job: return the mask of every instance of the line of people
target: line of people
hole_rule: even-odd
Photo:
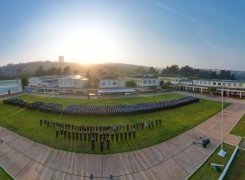
[[[63,109],[61,104],[53,103],[35,102],[29,103],[24,101],[20,99],[10,99],[4,100],[4,104],[16,105],[20,107],[25,107],[26,109],[37,110],[41,112],[74,116],[116,116],[129,115],[133,115],[152,112],[164,110],[173,108],[185,105],[199,101],[199,99],[191,96],[181,98],[172,100],[154,102],[140,103],[133,104],[105,105],[93,105],[77,104],[73,104],[69,105]]]

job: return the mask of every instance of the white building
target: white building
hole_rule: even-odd
[[[136,82],[136,86],[139,87],[144,87],[155,86],[159,86],[159,79],[156,77],[149,75],[135,75],[133,76],[129,76],[125,77],[125,79],[126,81],[133,80]]]
[[[80,88],[84,87],[85,84],[86,86],[87,82],[88,79],[83,77],[79,75],[71,75],[69,76],[63,77],[58,79],[58,87],[71,87]]]
[[[186,77],[182,75],[176,74],[162,74],[158,76],[159,81],[163,81],[164,83],[169,82],[172,84],[176,84],[180,82],[179,81],[187,80],[187,77]]]
[[[39,77],[33,77],[29,78],[29,86],[40,86],[42,81]]]
[[[102,76],[100,79],[99,86],[99,88],[124,88],[125,86],[125,80],[119,79],[116,78],[108,75],[104,75],[106,76]]]
[[[57,87],[58,85],[58,79],[62,77],[65,77],[63,76],[43,76],[39,77],[33,77],[29,78],[29,86],[32,87],[41,87],[39,86],[46,87]]]
[[[227,80],[211,79],[200,79],[198,80],[193,80],[193,85],[200,86],[217,87],[221,87],[235,89],[245,89],[245,83],[244,81],[232,80]]]
[[[0,95],[3,95],[15,93],[22,92],[22,87],[21,80],[0,80]]]

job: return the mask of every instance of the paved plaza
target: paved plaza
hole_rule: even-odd
[[[124,180],[138,180],[163,179],[176,180],[187,179],[212,153],[220,143],[222,111],[218,113],[206,121],[180,135],[159,144],[143,149],[135,151],[123,153],[104,155],[99,155],[81,154],[54,149],[29,140],[0,126],[0,138],[3,140],[0,143],[0,165],[13,177],[18,180],[45,179],[88,179],[92,173],[94,179],[108,179],[111,174],[113,179]],[[238,100],[231,100],[232,104],[224,110],[224,124],[223,129],[224,137],[224,141],[229,144],[236,145],[240,142],[241,137],[228,134],[245,113],[245,104]],[[204,148],[199,144],[194,145],[193,142],[196,141],[201,142],[200,136],[211,140],[211,144]]]

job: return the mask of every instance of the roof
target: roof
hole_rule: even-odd
[[[141,78],[145,79],[150,78],[157,78],[151,75],[131,75],[126,77],[137,78]]]
[[[79,75],[68,75],[70,76],[66,76],[58,79],[65,80],[74,80],[79,79],[82,77]]]
[[[120,92],[127,93],[134,92],[137,90],[131,89],[98,89],[98,91],[96,92],[101,93],[122,93]]]
[[[192,82],[192,80],[182,79],[180,80],[178,81],[180,82]]]
[[[182,78],[186,78],[188,77],[178,74],[160,74],[159,77],[169,77]]]
[[[118,78],[108,75],[107,75],[100,77],[101,81],[103,78],[103,80],[108,79],[116,79]]]

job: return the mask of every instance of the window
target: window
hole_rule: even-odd
[[[205,86],[207,83],[205,80],[204,82]]]
[[[148,84],[151,84],[151,80],[148,80]]]
[[[222,85],[225,86],[226,86],[226,83],[223,82]]]
[[[111,81],[107,81],[107,86],[111,86]]]
[[[211,82],[209,80],[208,85],[211,85]]]
[[[143,84],[147,84],[147,80],[145,80],[144,79]]]
[[[228,83],[228,86],[231,86],[231,83]]]
[[[156,82],[156,80],[153,80],[153,84],[157,83]]]
[[[116,81],[113,81],[113,85],[116,85]]]
[[[200,84],[203,84],[203,81],[200,81]]]
[[[213,85],[216,85],[216,82],[213,82]]]
[[[243,83],[239,83],[239,87],[243,87]]]
[[[218,83],[219,86],[221,86],[221,83]]]
[[[236,87],[237,87],[237,83],[233,83],[233,86]]]
[[[101,85],[105,85],[105,81],[103,81],[102,80]]]

